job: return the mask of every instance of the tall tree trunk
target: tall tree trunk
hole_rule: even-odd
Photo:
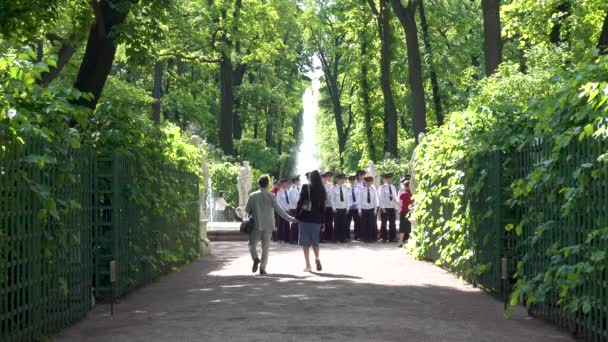
[[[400,0],[391,0],[392,6],[405,32],[408,60],[408,72],[410,85],[413,98],[413,128],[416,141],[418,141],[420,134],[426,131],[426,111],[425,92],[422,77],[422,69],[418,39],[417,26],[415,21],[416,7],[416,0],[409,0],[407,7],[403,6]]]
[[[608,54],[608,10],[605,17],[603,25],[598,42],[598,49],[600,50],[600,54]]]
[[[233,91],[242,85],[246,67],[247,66],[240,61],[241,47],[241,43],[238,39],[229,45],[234,45],[234,52],[238,59],[234,62],[233,79]],[[237,96],[234,103],[233,110],[233,138],[241,140],[242,135],[242,125],[240,113],[240,98]],[[232,34],[233,37],[238,37],[239,31],[239,23],[242,4],[242,0],[235,0],[234,4]]]
[[[368,67],[367,44],[368,44],[365,29],[364,27],[361,36],[361,88],[364,110],[364,120],[365,130],[367,137],[367,142],[368,152],[372,161],[376,162],[376,152],[374,142],[372,122],[371,123],[372,114],[368,76]]]
[[[152,104],[152,119],[156,124],[160,124],[161,118],[161,103],[160,103],[162,95],[162,86],[163,78],[162,80],[164,66],[162,61],[156,59],[154,66],[154,78],[152,96],[154,100]]]
[[[93,109],[96,107],[113,63],[117,47],[116,40],[116,33],[111,31],[116,27],[124,22],[127,16],[132,0],[121,0],[109,2],[108,0],[93,1],[92,4],[95,14],[95,22],[91,27],[84,56],[75,83],[75,88],[84,93],[88,93],[93,94],[91,98],[82,97],[76,102],[81,105]]]
[[[562,28],[565,20],[569,18],[571,14],[571,5],[570,0],[565,0],[556,7],[556,10],[558,15],[558,19],[554,24],[551,31],[550,36],[550,40],[553,44],[558,45],[568,41],[567,36],[563,36]]]
[[[347,135],[344,129],[344,124],[342,114],[342,108],[338,83],[337,76],[337,72],[334,77],[330,80],[328,80],[329,84],[332,106],[334,112],[334,116],[337,129],[338,139],[338,145],[340,157],[340,166],[343,167],[343,154],[345,150]]]
[[[60,74],[63,69],[69,62],[75,53],[76,49],[72,44],[68,43],[62,45],[58,53],[58,59],[55,67],[50,67],[48,72],[43,72],[39,81],[38,80],[38,85],[45,86],[49,84]]]
[[[484,36],[483,48],[485,57],[485,63],[486,75],[489,76],[496,72],[502,60],[501,24],[500,23],[500,0],[482,0]]]
[[[223,56],[223,57],[220,63],[220,76],[221,98],[221,110],[219,139],[220,141],[220,147],[226,155],[231,155],[234,153],[233,136],[233,107],[234,103],[233,72],[231,58],[230,56]]]
[[[241,104],[241,100],[239,96],[235,96],[235,104],[233,110],[233,135],[234,139],[240,140],[242,138],[243,124],[242,126],[241,110],[240,106]],[[242,85],[246,70],[246,66],[242,64],[238,64],[234,72],[233,81],[233,87],[236,89]]]
[[[439,86],[437,73],[435,67],[432,50],[429,33],[424,4],[423,0],[419,0],[419,11],[420,15],[421,27],[423,34],[423,40],[425,47],[427,53],[429,57],[429,66],[430,78],[432,90],[434,107],[438,126],[443,125],[444,121],[444,117]]]
[[[278,137],[277,145],[277,150],[279,157],[282,153],[283,141],[283,134],[279,134]],[[283,131],[284,129],[285,119],[286,115],[284,113],[280,113],[279,116],[281,118],[280,121],[280,128],[279,126],[280,131]]]
[[[381,71],[381,88],[384,98],[384,152],[395,157],[398,153],[398,142],[397,138],[398,124],[398,115],[393,96],[391,85],[391,50],[390,45],[392,36],[390,21],[389,0],[379,0],[379,8],[376,8],[375,0],[367,0],[373,13],[376,17],[378,30],[381,43],[381,59],[380,63]]]
[[[274,147],[275,143],[273,137],[274,125],[275,115],[273,114],[273,110],[270,106],[266,106],[266,130],[265,135],[266,145],[269,147]]]
[[[44,48],[43,41],[39,39],[39,40],[36,41],[36,58],[37,62],[41,62],[43,58],[44,52]]]
[[[255,119],[254,124],[253,135],[253,139],[258,139],[259,123],[259,119],[258,121],[257,113]]]
[[[348,136],[348,131],[344,129],[344,124],[342,114],[342,106],[340,97],[341,95],[340,87],[338,83],[339,67],[338,68],[342,56],[338,53],[333,57],[332,65],[331,65],[322,51],[319,51],[325,81],[329,93],[333,111],[338,139],[338,146],[340,157],[340,162],[342,167],[343,160],[342,155],[345,150],[346,140]]]

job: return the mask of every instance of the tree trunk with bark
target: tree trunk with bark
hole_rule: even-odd
[[[380,63],[381,69],[381,87],[384,98],[384,132],[385,136],[384,143],[384,152],[396,157],[398,153],[398,115],[391,86],[391,47],[390,49],[391,36],[390,13],[388,0],[380,0],[379,4],[379,8],[376,8],[374,0],[367,0],[370,6],[372,11],[376,17],[381,44],[381,59]]]
[[[550,35],[550,40],[553,44],[558,45],[567,42],[568,39],[567,34],[563,35],[562,29],[565,21],[570,17],[571,13],[571,4],[569,0],[567,0],[557,5],[556,10],[558,17],[557,22],[555,22],[552,28]]]
[[[369,69],[368,71],[367,41],[365,27],[361,34],[361,88],[364,111],[364,120],[365,130],[367,137],[367,144],[369,156],[372,161],[376,162],[376,152],[373,135],[373,130],[371,118],[372,118],[372,113],[370,97],[370,92],[368,79]]]
[[[41,41],[40,39],[36,41],[36,60],[37,62],[41,62],[43,58],[44,52],[44,46],[42,40]]]
[[[602,29],[598,42],[598,49],[600,50],[600,54],[608,54],[608,11],[605,16]]]
[[[241,107],[240,109],[241,101],[239,96],[235,97],[235,102],[233,110],[233,135],[234,139],[240,140],[242,137],[243,128],[241,114]],[[236,89],[242,85],[246,70],[246,64],[238,64],[234,70],[233,81],[233,87]]]
[[[266,120],[267,120],[265,136],[266,144],[269,147],[274,147],[275,143],[273,138],[274,126],[275,115],[273,113],[273,109],[267,105],[266,110]]]
[[[343,166],[343,156],[349,132],[349,128],[344,126],[341,98],[341,86],[338,82],[339,66],[342,56],[340,52],[336,52],[332,57],[332,61],[330,62],[321,49],[319,49],[319,54],[324,75],[324,78],[330,98],[334,115],[338,139],[338,146],[340,157],[340,166]],[[337,47],[341,44],[337,39],[335,42],[335,47]]]
[[[121,0],[110,2],[106,0],[91,2],[95,15],[95,21],[91,26],[84,56],[75,83],[74,87],[83,93],[89,93],[93,96],[89,98],[82,97],[76,102],[81,105],[93,109],[96,107],[108,76],[112,67],[117,47],[116,40],[116,34],[111,31],[124,22],[127,16],[132,0]]]
[[[415,17],[417,4],[415,0],[409,0],[407,7],[402,4],[400,0],[391,0],[393,9],[405,32],[406,43],[408,59],[408,72],[410,85],[413,98],[413,129],[417,142],[420,134],[426,132],[426,108],[425,93],[422,76],[422,67],[419,48],[417,28]]]
[[[231,155],[234,153],[233,136],[233,110],[234,100],[233,75],[232,62],[230,56],[223,56],[223,57],[220,63],[220,81],[221,95],[220,128],[219,137],[220,147],[226,155]]]
[[[419,0],[419,11],[420,15],[421,27],[423,34],[423,41],[425,46],[426,52],[429,58],[429,69],[431,85],[432,90],[434,107],[438,126],[442,126],[444,122],[444,117],[439,87],[438,78],[434,63],[432,49],[424,5],[423,0]]]
[[[162,61],[156,60],[154,64],[154,78],[152,96],[154,100],[152,104],[152,119],[156,124],[160,124],[161,118],[161,103],[162,91],[163,73],[164,65]]]
[[[485,64],[486,76],[490,76],[496,72],[502,60],[502,46],[501,35],[500,12],[500,0],[482,0],[483,23],[484,33],[484,38],[483,47],[485,58]]]

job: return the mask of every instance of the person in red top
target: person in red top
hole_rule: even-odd
[[[398,247],[402,248],[407,240],[409,239],[411,231],[411,224],[407,217],[410,210],[411,205],[413,204],[412,195],[409,188],[409,184],[410,182],[409,177],[407,177],[403,179],[402,178],[403,190],[399,197],[400,203],[400,220],[399,231],[401,239],[401,243]]]

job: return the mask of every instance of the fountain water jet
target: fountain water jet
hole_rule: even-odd
[[[319,96],[320,82],[322,72],[320,69],[320,61],[315,57],[313,61],[313,70],[307,74],[312,80],[312,85],[305,90],[303,97],[303,122],[300,141],[296,156],[296,174],[303,175],[307,172],[320,168],[320,157],[317,142],[316,131]]]

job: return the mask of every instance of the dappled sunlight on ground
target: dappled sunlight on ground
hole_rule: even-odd
[[[97,307],[86,320],[69,329],[54,341],[127,341],[131,342],[182,341],[463,341],[569,341],[568,335],[547,324],[527,318],[522,310],[517,310],[512,319],[504,320],[501,303],[429,263],[414,261],[394,245],[378,244],[325,244],[321,246],[323,272],[305,273],[301,249],[293,245],[273,244],[266,276],[251,273],[251,263],[246,242],[222,242],[212,244],[212,255],[165,277],[156,283],[136,291],[116,305],[114,318],[109,316],[109,308],[105,305]]]
[[[325,282],[338,279],[358,283],[385,285],[410,285],[423,286],[431,284],[444,283],[449,287],[461,291],[477,291],[473,288],[463,283],[453,281],[453,276],[429,263],[413,261],[403,250],[396,247],[392,244],[365,244],[356,242],[349,244],[322,244],[320,253],[324,271],[310,273],[302,271],[305,266],[302,248],[293,245],[281,244],[273,244],[270,251],[269,263],[267,269],[269,276],[281,282],[296,281],[306,281]],[[219,269],[209,273],[210,276],[224,277],[229,276],[249,276],[252,262],[245,244],[224,246],[221,242],[214,245],[216,252],[223,253],[225,247],[240,255],[227,261]],[[311,250],[311,260],[314,269],[314,258]],[[407,266],[416,264],[415,268]]]

